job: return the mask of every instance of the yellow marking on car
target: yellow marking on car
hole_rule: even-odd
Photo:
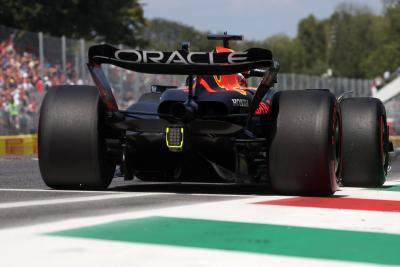
[[[167,127],[166,130],[166,144],[169,149],[174,152],[177,152],[182,151],[184,140],[184,131],[183,127]]]

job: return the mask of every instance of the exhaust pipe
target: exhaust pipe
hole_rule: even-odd
[[[181,102],[173,103],[170,109],[170,113],[178,120],[187,121],[193,120],[194,119],[198,109],[198,105],[193,101],[187,101],[183,103]]]

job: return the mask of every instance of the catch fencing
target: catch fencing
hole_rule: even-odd
[[[371,96],[371,80],[361,79],[355,79],[339,77],[324,77],[300,74],[288,73],[279,73],[278,76],[278,82],[275,86],[275,90],[291,90],[314,89],[328,89],[337,96],[339,96],[343,93],[347,92],[351,92],[352,96]],[[249,80],[252,86],[257,86],[257,80],[253,78]]]
[[[87,61],[87,49],[95,42],[82,39],[77,40],[65,37],[55,37],[40,33],[34,33],[6,27],[0,25],[0,135],[23,134],[35,133],[37,128],[38,113],[43,96],[49,87],[64,84],[92,84],[86,65]],[[118,103],[121,108],[125,108],[137,101],[141,94],[150,91],[151,84],[174,85],[180,85],[184,83],[185,77],[179,76],[142,74],[128,71],[111,66],[104,66],[104,70],[114,91]],[[319,88],[329,89],[337,96],[346,91],[352,91],[354,96],[369,96],[371,92],[370,87],[372,81],[356,79],[331,77],[327,78],[298,74],[291,74],[281,73],[278,77],[278,82],[274,88],[278,90],[313,89]],[[256,86],[259,78],[250,78],[249,85]],[[120,44],[116,44],[120,48],[128,48]]]

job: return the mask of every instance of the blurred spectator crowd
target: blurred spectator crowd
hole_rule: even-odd
[[[65,78],[58,68],[54,66],[47,67],[44,71],[43,80],[41,77],[39,69],[39,60],[32,54],[25,52],[16,50],[13,44],[13,34],[8,39],[0,43],[0,134],[5,134],[30,133],[35,131],[39,104],[44,92],[47,87],[61,84],[65,82]]]
[[[76,84],[91,83],[91,79],[84,81],[75,74],[74,69],[71,63],[67,62],[65,75],[59,65],[44,64],[42,74],[38,56],[28,52],[20,50],[14,43],[14,34],[10,34],[8,38],[0,42],[0,135],[27,134],[36,132],[40,105],[45,93],[51,86],[55,86],[63,84]],[[125,70],[111,66],[106,66],[105,72],[109,80],[120,108],[125,109],[137,101],[143,93],[149,92],[152,84],[164,84],[172,85],[177,83],[179,79],[173,76],[167,75],[157,75],[141,74]]]

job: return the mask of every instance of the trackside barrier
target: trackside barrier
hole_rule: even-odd
[[[4,136],[0,136],[0,155],[30,155],[37,154],[37,137],[36,133],[31,135],[26,135]]]
[[[400,136],[390,136],[389,138],[391,142],[392,142],[394,147],[396,148],[400,148]]]

